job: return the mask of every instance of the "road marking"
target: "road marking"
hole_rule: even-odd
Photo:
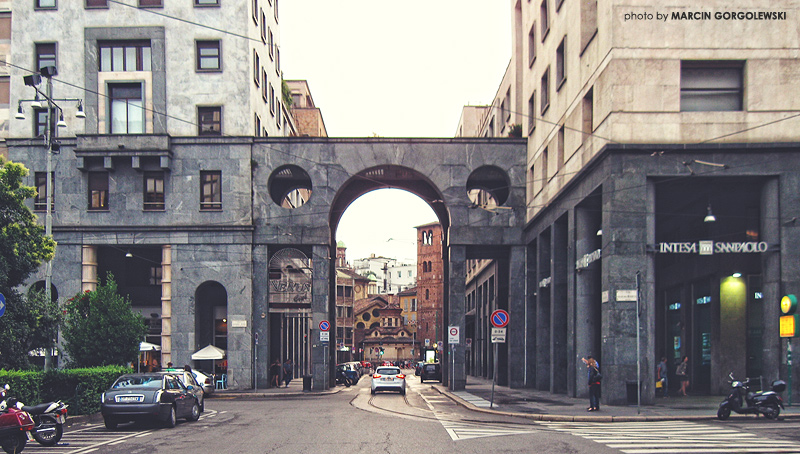
[[[477,407],[486,408],[490,407],[492,403],[489,401],[464,391],[451,392],[458,397]],[[498,405],[494,403],[493,407],[498,407]]]
[[[596,423],[558,422],[543,422],[537,423],[557,431],[566,432],[607,446],[629,454],[732,453],[800,453],[800,444],[793,441],[786,441],[763,438],[751,433],[692,422],[671,421],[666,422]]]
[[[512,426],[506,426],[483,423],[484,424],[462,422],[440,419],[440,422],[451,437],[452,441],[456,441],[486,437],[525,434],[540,432],[537,428],[523,428]]]

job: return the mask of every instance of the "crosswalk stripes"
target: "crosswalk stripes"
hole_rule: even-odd
[[[522,434],[540,432],[540,430],[533,428],[527,428],[504,425],[470,423],[440,419],[442,425],[454,441],[484,437]]]
[[[775,440],[759,437],[754,434],[699,423],[683,421],[669,421],[659,422],[651,422],[605,423],[565,422],[539,422],[551,429],[569,433],[607,446],[628,454],[728,453],[732,452],[743,453],[800,453],[800,444],[790,441]]]

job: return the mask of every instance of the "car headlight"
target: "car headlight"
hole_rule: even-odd
[[[106,398],[105,399],[105,394],[104,391],[101,395],[101,403],[105,402]]]

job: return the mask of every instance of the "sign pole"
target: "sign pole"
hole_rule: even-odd
[[[788,338],[787,351],[787,358],[788,380],[788,406],[792,406],[792,338]]]
[[[490,409],[493,408],[493,404],[495,385],[497,380],[498,364],[498,343],[494,343],[494,359],[493,376],[491,396],[490,405]]]
[[[641,292],[640,283],[641,273],[637,271],[636,276],[636,332],[637,368],[637,415],[640,414],[641,400],[641,365],[640,342],[640,317],[641,313],[640,308]]]

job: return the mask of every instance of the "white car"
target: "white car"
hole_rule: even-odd
[[[393,391],[398,391],[402,395],[406,395],[406,383],[405,376],[398,367],[392,366],[379,366],[372,376],[371,391],[373,395],[378,391],[382,391],[386,390]]]

